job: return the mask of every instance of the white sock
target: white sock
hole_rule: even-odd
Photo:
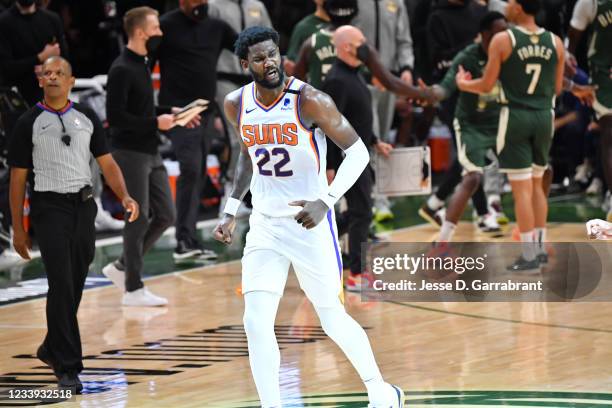
[[[438,242],[449,242],[451,241],[454,234],[456,228],[456,224],[446,220],[444,220],[442,225],[438,239]]]
[[[496,194],[489,194],[488,197],[488,205],[490,205],[495,202],[497,202],[501,203],[501,199],[500,195]]]
[[[546,252],[545,246],[546,240],[546,228],[535,228],[536,253],[539,254],[545,254]]]
[[[520,233],[521,245],[522,255],[525,260],[530,261],[535,259],[536,255],[534,243],[534,230],[524,233]]]
[[[427,202],[427,206],[431,209],[435,211],[436,211],[443,207],[445,203],[444,202],[444,201],[439,199],[435,194],[433,194],[428,198]]]
[[[373,354],[369,340],[363,328],[347,313],[338,300],[338,305],[331,307],[315,307],[325,333],[337,344],[354,367],[362,380],[368,389],[373,388],[378,392],[378,385],[383,382],[382,376]]]
[[[281,407],[279,374],[280,366],[280,353],[274,330],[274,323],[280,299],[280,296],[270,292],[254,291],[245,294],[244,326],[248,341],[249,359],[252,373],[262,407]]]

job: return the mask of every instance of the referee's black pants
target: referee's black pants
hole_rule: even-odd
[[[77,315],[88,270],[95,253],[95,228],[94,224],[97,211],[97,207],[93,199],[82,201],[79,193],[71,194],[46,193],[34,192],[31,202],[31,217],[47,276],[49,289],[47,295],[46,314],[48,331],[42,346],[43,355],[52,363],[56,374],[68,372],[78,373],[83,369],[81,343]]]

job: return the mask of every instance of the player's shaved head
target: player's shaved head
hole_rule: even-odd
[[[68,76],[72,76],[72,67],[69,61],[64,58],[60,56],[52,56],[45,60],[43,64],[43,71],[44,73],[46,67],[53,64],[57,64],[63,69],[64,73]]]
[[[338,28],[333,35],[333,42],[336,48],[338,58],[345,63],[351,66],[357,66],[361,64],[360,60],[357,57],[357,48],[361,45],[365,43],[366,39],[361,30],[353,26],[346,25]]]

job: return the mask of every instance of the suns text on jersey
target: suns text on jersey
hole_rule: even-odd
[[[295,146],[298,144],[298,129],[296,123],[285,123],[283,124],[266,124],[242,125],[241,130],[241,136],[246,146],[250,147],[256,144],[259,145],[264,145],[273,144]]]

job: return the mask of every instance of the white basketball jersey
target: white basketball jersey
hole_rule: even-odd
[[[271,105],[265,106],[256,99],[256,85],[252,82],[242,88],[241,105],[238,119],[240,136],[247,147],[253,166],[253,174],[250,186],[254,210],[270,217],[285,217],[297,214],[302,208],[287,205],[290,201],[301,200],[315,201],[327,191],[326,166],[326,143],[324,133],[310,130],[301,120],[299,110],[300,95],[287,92],[283,92]],[[292,77],[286,88],[297,91],[301,90],[305,83]]]

